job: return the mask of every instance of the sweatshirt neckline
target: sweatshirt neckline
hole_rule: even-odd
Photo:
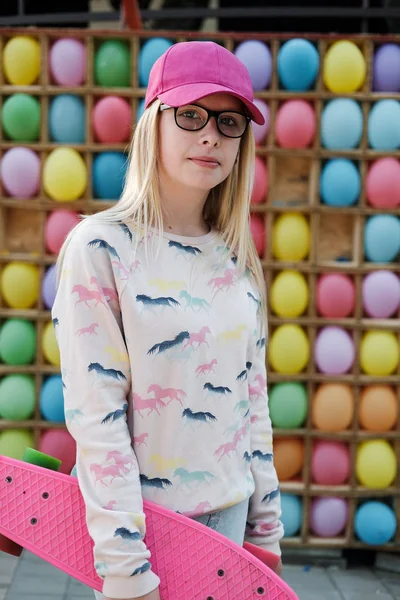
[[[165,238],[169,240],[178,242],[183,244],[194,245],[202,244],[207,243],[215,239],[218,233],[215,229],[211,228],[209,232],[200,236],[184,236],[172,233],[168,231],[164,230],[161,233],[159,229],[157,229],[149,226],[149,230],[155,233],[160,234]]]

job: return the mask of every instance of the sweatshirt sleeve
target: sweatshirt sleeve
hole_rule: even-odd
[[[280,491],[278,479],[274,465],[273,456],[272,426],[269,413],[266,374],[265,336],[257,340],[252,355],[252,363],[249,373],[248,381],[250,405],[251,441],[251,469],[255,484],[255,490],[250,500],[246,531],[246,541],[262,547],[276,554],[281,555],[280,540],[283,536],[283,526],[280,520],[281,512]]]
[[[150,554],[143,541],[145,533],[145,520],[137,459],[132,447],[127,415],[131,384],[131,375],[120,310],[120,301],[127,281],[119,278],[122,268],[125,274],[129,269],[131,250],[129,239],[118,225],[83,223],[76,231],[66,249],[56,296],[52,311],[52,317],[60,352],[66,425],[77,445],[76,467],[79,484],[85,502],[87,526],[94,543],[94,560],[96,572],[103,580],[103,594],[113,598],[131,598],[147,594],[159,585],[159,578],[151,571]]]

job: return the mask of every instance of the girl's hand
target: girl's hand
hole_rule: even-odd
[[[160,600],[159,588],[156,588],[156,589],[149,593],[145,595],[139,597],[127,599],[125,600]],[[103,595],[103,600],[114,600],[114,599],[104,596]]]

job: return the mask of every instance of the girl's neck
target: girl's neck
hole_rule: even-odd
[[[188,188],[184,190],[180,189],[176,185],[173,190],[167,188],[173,186],[162,185],[160,191],[164,230],[177,235],[188,237],[198,237],[206,234],[210,231],[210,227],[205,221],[203,215],[203,210],[208,194],[202,190],[192,189]]]

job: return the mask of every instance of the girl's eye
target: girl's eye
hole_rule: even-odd
[[[199,119],[201,118],[199,114],[195,111],[191,110],[188,110],[183,112],[178,116],[191,119]]]
[[[225,126],[232,127],[236,127],[238,123],[237,122],[233,117],[230,116],[220,117],[220,123]]]

